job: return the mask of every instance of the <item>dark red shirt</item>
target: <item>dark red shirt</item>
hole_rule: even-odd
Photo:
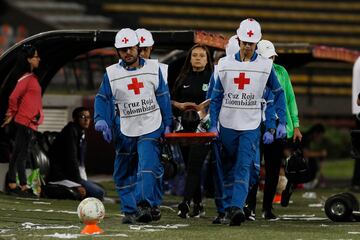
[[[11,94],[9,98],[9,103],[8,110],[6,115],[12,116],[15,122],[22,125],[29,127],[37,131],[38,126],[43,122],[42,100],[41,89],[37,77],[32,73],[26,73],[19,79],[15,88]]]

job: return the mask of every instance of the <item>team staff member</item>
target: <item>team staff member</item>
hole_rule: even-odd
[[[145,59],[151,59],[151,54],[153,50],[154,41],[151,32],[143,28],[140,28],[134,31],[136,32],[138,38],[139,44],[140,57],[144,58]],[[159,220],[161,217],[161,212],[159,207],[162,199],[163,193],[163,187],[162,179],[159,179],[159,181],[157,181],[158,186],[156,188],[157,192],[156,193],[156,199],[154,203],[154,207],[152,207],[151,211],[152,219],[155,220]],[[159,63],[159,64],[165,83],[167,83],[167,81],[168,65],[161,63]],[[138,202],[140,201],[141,197],[141,191],[140,187],[143,185],[138,182],[142,179],[140,178],[138,181],[136,191],[136,198]],[[163,172],[160,174],[163,175]]]
[[[11,195],[16,195],[26,197],[31,197],[35,196],[30,188],[27,184],[26,172],[25,171],[26,163],[30,157],[30,147],[31,149],[34,133],[43,121],[42,100],[41,89],[38,78],[34,72],[34,70],[38,68],[40,63],[40,58],[37,49],[31,45],[24,45],[19,53],[17,63],[13,72],[17,75],[18,79],[15,88],[9,98],[8,109],[5,115],[4,122],[1,127],[5,126],[13,120],[15,123],[16,134],[15,132],[15,142],[12,157],[9,163],[7,193]],[[17,173],[19,180],[19,186],[17,186],[16,179]]]
[[[274,142],[271,144],[264,145],[265,174],[265,181],[262,210],[263,212],[263,217],[268,220],[274,219],[278,218],[272,213],[272,205],[278,182],[282,159],[283,159],[283,153],[287,143],[282,138],[276,138]],[[283,66],[274,63],[273,65],[280,84],[284,90],[286,106],[286,131],[289,142],[301,141],[302,135],[299,129],[299,125],[298,110],[295,97],[290,78],[286,70]],[[273,61],[277,55],[274,45],[269,40],[261,40],[257,45],[258,49],[257,50],[258,54]]]
[[[124,28],[118,32],[115,38],[115,45],[122,61],[107,68],[98,96],[105,102],[114,100],[122,124],[115,126],[116,136],[122,136],[116,143],[116,156],[114,170],[114,179],[121,202],[121,209],[124,214],[123,223],[132,223],[136,220],[140,222],[148,222],[152,220],[150,208],[155,206],[157,181],[161,179],[163,170],[160,161],[160,152],[159,139],[162,133],[170,131],[172,118],[170,98],[167,86],[164,81],[157,61],[143,59],[139,57],[138,39],[134,29]],[[109,131],[109,126],[106,120],[111,118],[111,114],[106,107],[112,104],[101,105],[95,102],[96,120],[95,128],[106,136]],[[141,180],[141,198],[138,204],[135,198],[136,171],[138,172]],[[137,152],[139,164],[135,165],[133,159]],[[99,119],[102,114],[105,119]]]
[[[172,93],[172,104],[174,108],[174,116],[181,120],[181,115],[189,108],[199,111],[201,107],[200,105],[206,98],[208,87],[213,68],[211,57],[208,49],[205,45],[195,44],[188,52],[185,62],[177,79],[176,79]],[[187,169],[187,173],[183,200],[178,206],[179,211],[177,216],[184,218],[188,216],[199,217],[206,215],[202,203],[201,178],[201,170],[206,157],[209,151],[209,145],[197,144],[195,145],[181,148]],[[190,203],[192,199],[194,205],[192,213],[188,214],[190,210]]]
[[[246,19],[241,22],[237,33],[239,40],[240,48],[240,52],[233,57],[226,57],[221,60],[218,65],[219,76],[212,93],[210,107],[211,127],[210,132],[217,132],[217,125],[218,119],[220,124],[220,139],[229,158],[223,159],[224,189],[228,198],[224,200],[227,217],[230,225],[240,225],[245,219],[243,208],[248,192],[250,175],[250,171],[256,158],[260,140],[260,130],[259,126],[262,119],[262,106],[264,101],[262,98],[266,85],[271,90],[274,95],[274,104],[280,108],[277,112],[282,114],[279,116],[283,129],[277,129],[283,134],[285,131],[285,106],[284,93],[276,77],[275,72],[272,67],[272,61],[259,56],[255,52],[256,44],[261,38],[261,28],[259,23],[253,19]]]

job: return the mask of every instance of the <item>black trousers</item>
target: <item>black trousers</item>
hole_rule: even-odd
[[[272,210],[272,203],[275,195],[278,182],[279,176],[282,160],[284,156],[284,149],[286,145],[286,140],[282,139],[275,139],[272,144],[264,144],[264,150],[265,172],[265,183],[264,187],[263,206],[263,210]]]
[[[351,132],[351,136],[352,152],[352,156],[355,160],[354,170],[353,175],[351,182],[351,185],[354,186],[360,186],[360,124],[359,120],[356,121],[357,125],[357,129],[356,130]]]
[[[351,185],[354,186],[360,186],[360,158],[355,158],[355,162],[353,176],[351,181]]]
[[[189,202],[193,199],[194,204],[198,204],[202,202],[201,179],[201,175],[203,165],[206,158],[210,149],[210,145],[197,144],[189,146],[187,158],[187,173],[184,192],[184,196],[183,201]]]
[[[16,173],[18,173],[19,180],[21,187],[27,184],[26,174],[25,170],[26,164],[30,159],[30,151],[32,144],[34,133],[32,129],[23,125],[15,123],[16,132],[15,133],[15,141],[12,156],[9,163],[8,178],[8,183],[16,183]]]

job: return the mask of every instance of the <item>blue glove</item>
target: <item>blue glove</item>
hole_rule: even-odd
[[[112,138],[112,134],[111,130],[108,126],[105,120],[100,120],[95,123],[95,130],[97,131],[101,131],[103,135],[104,140],[109,143],[111,142]]]
[[[171,127],[170,126],[166,126],[164,131],[164,135],[165,134],[171,133]]]
[[[106,129],[108,130],[102,132],[104,140],[109,143],[111,142],[112,138],[112,133],[110,128]]]
[[[263,136],[263,143],[266,144],[270,144],[274,141],[274,137],[272,133],[268,131],[266,131]]]
[[[286,130],[286,126],[283,124],[279,124],[276,131],[276,139],[283,138],[285,138],[287,135]]]
[[[212,127],[207,131],[213,133],[215,133],[218,137],[219,135],[219,133],[217,127]]]
[[[100,120],[96,122],[95,125],[95,130],[98,131],[102,132],[107,130],[108,129],[108,125],[105,120]]]

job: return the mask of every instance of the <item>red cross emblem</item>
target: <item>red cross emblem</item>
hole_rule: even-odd
[[[144,88],[143,82],[138,82],[137,78],[132,78],[131,81],[132,79],[132,84],[128,84],[128,90],[134,90],[134,93],[137,94],[135,95],[140,94],[140,88]]]
[[[143,41],[147,40],[142,36],[141,35],[140,42],[143,43],[145,42]]]
[[[253,31],[251,30],[247,32],[247,34],[249,37],[253,37],[251,36],[254,35]]]
[[[245,73],[240,73],[238,78],[234,78],[234,83],[237,84],[238,84],[238,89],[244,89],[245,84],[250,84],[250,78],[246,78],[245,75]]]
[[[123,43],[127,44],[128,40],[129,41],[125,36],[122,40]]]

